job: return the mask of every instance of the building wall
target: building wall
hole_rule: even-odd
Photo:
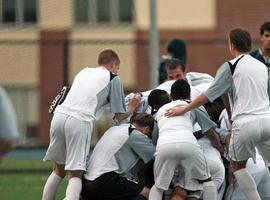
[[[27,102],[33,102],[32,107],[38,109],[28,109],[31,123],[40,123],[39,139],[42,144],[47,144],[49,136],[49,125],[51,117],[47,111],[49,103],[62,85],[71,82],[78,71],[87,66],[96,66],[98,53],[105,48],[113,48],[119,53],[121,60],[120,75],[126,88],[142,91],[148,89],[150,77],[149,72],[149,10],[149,1],[141,0],[134,0],[135,6],[135,23],[127,27],[117,26],[97,26],[93,27],[87,26],[75,26],[73,19],[73,0],[39,0],[39,23],[33,28],[23,28],[19,27],[11,28],[0,27],[0,82],[5,86],[17,87],[22,85],[37,89],[28,96],[39,99],[39,101],[26,99]],[[232,0],[223,1],[213,0],[190,1],[186,0],[157,0],[158,23],[160,38],[160,55],[166,54],[166,43],[169,38],[178,37],[185,39],[188,45],[188,71],[206,72],[214,75],[218,67],[226,60],[230,58],[226,40],[228,31],[235,27],[243,27],[250,31],[256,42],[254,48],[258,46],[259,30],[261,23],[270,19],[269,9],[270,1],[266,0],[249,1],[241,0],[236,1]],[[25,116],[25,110],[20,113],[20,118]],[[14,94],[15,101],[19,98]],[[65,56],[69,57],[65,61]]]

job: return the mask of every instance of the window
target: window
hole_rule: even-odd
[[[39,0],[0,0],[0,23],[6,25],[4,24],[11,25],[18,25],[36,24],[37,20],[37,1]]]
[[[134,7],[133,4],[133,0],[74,0],[74,5],[75,21],[76,23],[101,24],[122,24],[124,23],[129,24],[133,22],[133,11]]]

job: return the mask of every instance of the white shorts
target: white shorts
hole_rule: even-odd
[[[86,171],[86,161],[89,156],[91,136],[93,127],[93,122],[82,121],[75,118],[71,116],[60,113],[55,113],[51,122],[50,135],[50,143],[46,154],[43,160],[45,161],[50,160],[55,162],[59,164],[65,165],[65,170],[81,170]]]
[[[181,177],[184,173],[184,183],[180,183],[177,185],[189,190],[193,191],[202,189],[198,181],[199,180],[205,180],[211,177],[207,165],[206,160],[200,147],[200,146],[195,144],[186,142],[181,143],[167,144],[158,147],[156,151],[155,158],[154,168],[155,186],[161,189],[166,190],[168,189],[174,175],[174,173],[177,168],[180,169],[179,174]]]
[[[252,176],[254,179],[257,186],[257,189],[260,196],[262,200],[269,200],[270,198],[270,192],[269,188],[270,182],[270,176],[269,172],[267,168],[264,169],[266,170],[252,174]],[[237,182],[234,183],[229,185],[225,196],[225,200],[245,200],[246,198],[244,194],[239,187],[237,183]]]
[[[241,161],[248,160],[248,158],[256,159],[256,155],[255,145],[262,156],[267,166],[270,166],[270,115],[261,115],[259,116],[248,116],[240,118],[233,122],[232,127],[232,134],[230,142],[229,153],[231,159],[235,161]]]

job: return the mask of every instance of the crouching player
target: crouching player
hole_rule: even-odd
[[[127,200],[132,199],[140,195],[140,198],[144,199],[148,199],[149,189],[145,185],[145,180],[139,177],[138,181],[131,180],[125,177],[139,161],[140,159],[145,163],[149,162],[153,157],[155,150],[153,143],[149,137],[152,131],[154,124],[154,120],[151,115],[144,113],[140,113],[132,118],[130,124],[123,124],[119,126],[114,126],[108,129],[96,145],[92,154],[88,162],[87,170],[83,180],[83,187],[81,196],[83,200],[89,199],[102,200]]]
[[[203,199],[212,200],[216,200],[217,190],[211,178],[204,155],[196,139],[193,134],[193,123],[198,122],[204,132],[216,125],[211,121],[207,115],[203,115],[202,110],[195,110],[188,113],[186,115],[168,118],[164,115],[167,109],[176,106],[186,105],[187,104],[186,100],[190,98],[190,86],[185,80],[178,80],[171,86],[171,94],[172,102],[164,105],[159,109],[156,115],[159,131],[159,136],[156,149],[155,157],[154,170],[155,184],[151,189],[149,197],[149,200],[161,200],[163,192],[168,189],[174,175],[176,168],[181,170],[179,174],[184,175],[179,178],[179,184],[176,186],[192,191],[203,190]]]

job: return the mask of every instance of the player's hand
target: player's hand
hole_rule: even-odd
[[[133,98],[131,99],[128,105],[132,110],[134,110],[141,105],[142,101],[142,97],[139,93],[135,93],[137,94],[134,94]]]
[[[184,107],[180,106],[182,107],[176,106],[167,110],[166,111],[165,116],[167,117],[171,117],[175,116],[182,115],[185,113]]]

